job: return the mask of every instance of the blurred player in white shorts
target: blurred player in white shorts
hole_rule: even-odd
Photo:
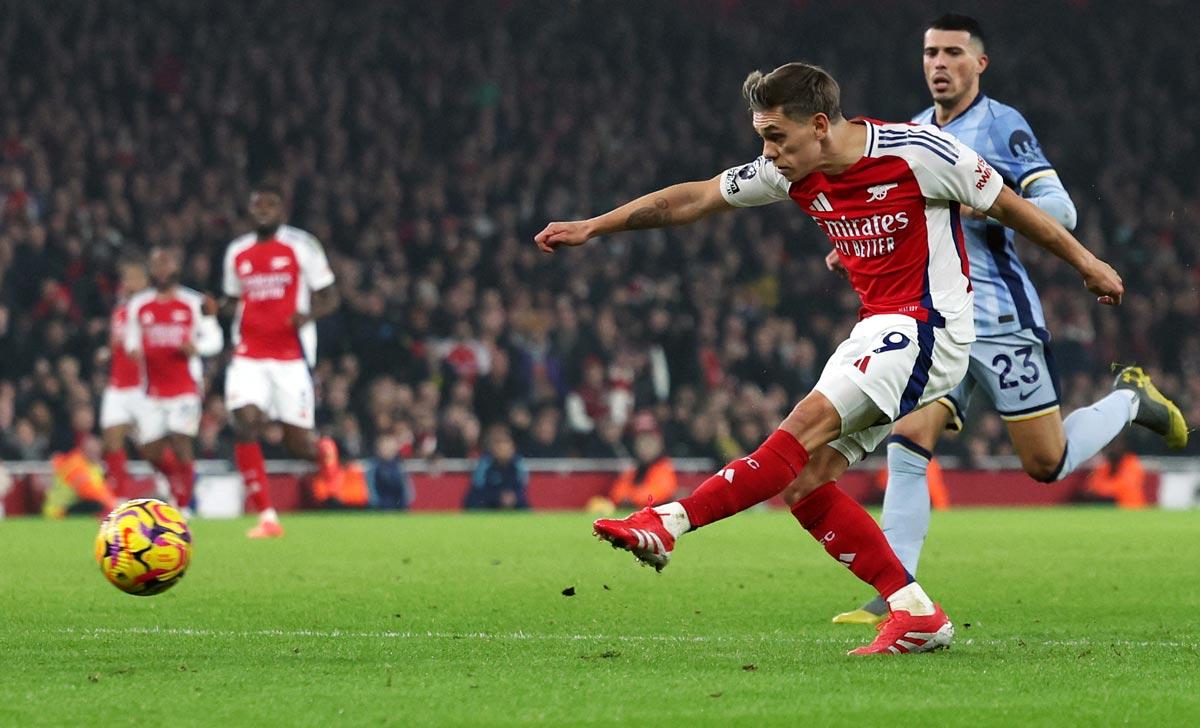
[[[147,287],[148,281],[143,261],[129,255],[119,261],[119,301],[111,316],[107,354],[109,365],[109,378],[102,397],[100,412],[100,424],[108,484],[118,498],[132,496],[132,480],[128,472],[126,442],[132,435],[135,427],[137,412],[144,399],[142,372],[138,361],[127,352],[125,345],[129,300]]]
[[[176,249],[155,246],[149,257],[150,278],[154,286],[129,300],[124,348],[141,361],[145,380],[145,398],[136,411],[137,436],[143,455],[167,477],[173,497],[179,507],[190,511],[195,477],[193,441],[198,431],[201,411],[202,373],[201,357],[216,355],[223,347],[223,335],[215,317],[217,308],[214,300],[179,284],[180,254]]]
[[[338,300],[333,274],[319,240],[307,232],[284,224],[285,210],[282,189],[260,184],[252,191],[248,210],[257,230],[235,239],[229,246],[224,259],[223,289],[226,296],[238,302],[232,333],[235,354],[226,372],[225,405],[232,412],[236,434],[235,463],[245,482],[250,501],[259,513],[259,524],[247,534],[253,539],[283,536],[275,510],[271,505],[260,441],[264,425],[275,420],[283,425],[285,447],[295,456],[320,464],[315,434],[315,400],[310,368],[316,361],[316,320],[336,310]]]

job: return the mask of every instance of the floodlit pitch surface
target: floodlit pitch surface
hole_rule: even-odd
[[[90,556],[94,522],[0,521],[0,725],[446,725],[937,725],[1200,724],[1200,514],[1057,508],[1053,510],[966,510],[935,514],[921,579],[957,623],[958,639],[949,652],[896,658],[849,658],[843,653],[874,636],[869,628],[831,625],[830,615],[860,603],[867,590],[823,553],[786,511],[748,513],[686,537],[671,566],[660,575],[592,538],[585,514],[509,515],[404,515],[344,514],[289,516],[284,540],[251,543],[242,536],[250,521],[195,522],[195,562],[183,582],[160,597],[125,596],[104,581]]]

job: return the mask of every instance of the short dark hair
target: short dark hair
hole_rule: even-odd
[[[986,38],[981,25],[975,18],[963,14],[947,13],[929,22],[927,28],[932,29],[954,31],[967,31],[971,37],[977,41],[982,48],[986,49]]]
[[[251,193],[268,194],[272,194],[277,195],[281,199],[285,199],[282,185],[275,180],[271,179],[261,180],[253,185],[251,189]]]
[[[781,66],[766,74],[756,70],[749,74],[743,85],[743,95],[753,111],[762,111],[780,107],[785,115],[796,120],[805,120],[817,113],[822,113],[831,119],[839,119],[842,115],[840,104],[840,88],[832,76],[821,67],[801,62],[793,62]]]

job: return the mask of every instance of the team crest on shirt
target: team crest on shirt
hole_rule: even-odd
[[[188,317],[187,312],[181,310],[177,310],[172,313],[172,320],[178,322],[182,322],[186,321]]]
[[[869,195],[867,202],[871,202],[884,200],[890,190],[897,187],[899,183],[886,183],[869,187],[867,191]]]
[[[291,261],[287,256],[277,256],[271,259],[270,264],[271,270],[279,270],[288,267]]]

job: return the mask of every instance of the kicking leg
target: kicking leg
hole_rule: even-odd
[[[809,448],[818,447],[833,439],[839,431],[840,417],[828,398],[814,391],[798,404],[775,432],[754,453],[730,463],[705,481],[689,496],[678,501],[643,510],[625,519],[600,519],[593,523],[596,535],[617,547],[631,551],[639,560],[660,570],[667,564],[676,539],[684,533],[735,514],[781,493],[803,470],[809,459]]]

